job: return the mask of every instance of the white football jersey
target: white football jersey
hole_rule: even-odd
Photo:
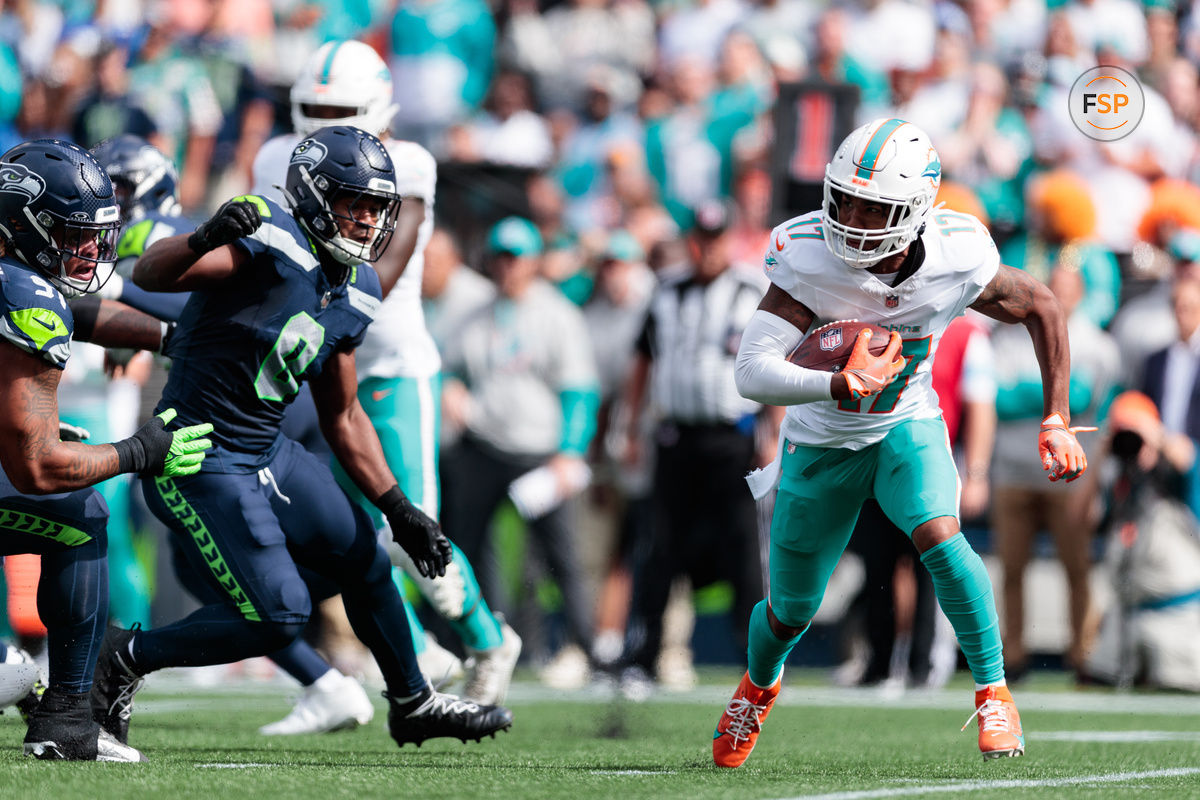
[[[894,287],[865,269],[854,269],[828,251],[824,241],[823,217],[818,211],[791,219],[774,229],[763,268],[769,280],[812,311],[815,316],[809,332],[832,321],[857,319],[898,332],[904,341],[903,353],[909,361],[900,376],[882,392],[859,401],[821,401],[789,406],[781,433],[791,443],[858,450],[881,440],[891,428],[904,421],[939,417],[940,412],[931,377],[933,357],[941,337],[949,323],[975,301],[999,269],[999,254],[987,230],[975,217],[963,213],[934,210],[921,237],[925,250],[924,261],[914,274]],[[837,345],[838,329],[827,330],[830,348]]]
[[[419,227],[415,250],[404,271],[383,302],[356,353],[359,380],[369,377],[429,377],[440,371],[441,361],[434,341],[426,329],[421,302],[421,284],[425,249],[433,230],[433,208],[436,179],[436,162],[431,154],[416,143],[388,139],[383,142],[393,161],[397,177],[397,191],[402,198],[417,198],[423,201],[425,209],[424,219]],[[292,150],[302,138],[296,134],[286,134],[271,139],[262,146],[253,163],[253,192],[284,204],[281,188],[284,184]]]

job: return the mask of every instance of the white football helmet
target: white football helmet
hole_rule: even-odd
[[[392,102],[393,92],[391,75],[385,63],[370,45],[354,40],[344,40],[325,43],[306,62],[290,92],[293,125],[296,133],[306,137],[323,127],[334,125],[347,125],[359,128],[377,136],[387,130],[398,107]],[[333,107],[345,109],[345,116],[334,117],[315,116],[316,107]]]
[[[825,172],[823,213],[826,225],[825,241],[829,250],[852,267],[868,268],[888,256],[902,251],[918,237],[934,204],[941,180],[941,162],[928,136],[914,124],[898,119],[880,118],[856,129],[841,143]],[[890,208],[885,227],[878,229],[867,229],[848,226],[838,221],[838,198],[843,194],[878,202]]]

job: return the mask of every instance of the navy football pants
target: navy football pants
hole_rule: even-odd
[[[22,553],[35,553],[41,555],[41,570],[37,596],[38,613],[48,632],[49,679],[51,687],[64,694],[90,691],[94,669],[108,614],[109,594],[106,532],[109,513],[105,501],[95,489],[89,488],[67,493],[33,496],[19,494],[0,470],[0,556]]]
[[[392,694],[403,697],[421,692],[427,683],[418,668],[401,599],[391,579],[391,566],[367,513],[349,500],[336,483],[327,465],[287,438],[267,468],[251,474],[203,473],[182,478],[142,478],[150,510],[172,530],[176,544],[209,591],[190,590],[203,600],[221,597],[174,624],[140,634],[134,641],[134,665],[143,673],[167,667],[228,663],[252,656],[268,655],[293,642],[311,614],[312,602],[301,571],[307,569],[338,586],[355,633],[373,652]]]

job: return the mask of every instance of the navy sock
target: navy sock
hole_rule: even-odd
[[[277,665],[294,678],[303,686],[308,687],[332,668],[303,637],[297,637],[290,645],[274,653],[270,657]]]
[[[41,572],[37,594],[38,613],[48,630],[49,686],[62,693],[75,694],[89,691],[107,620],[109,601],[109,583],[105,536],[101,532],[82,544],[44,552],[41,557]]]

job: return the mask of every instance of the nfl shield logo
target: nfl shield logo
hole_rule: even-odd
[[[899,297],[896,295],[888,295],[886,298],[885,303],[888,308],[894,308],[898,307],[899,303]]]
[[[819,346],[821,350],[828,351],[836,350],[843,344],[842,328],[838,327],[822,332],[819,339]]]

